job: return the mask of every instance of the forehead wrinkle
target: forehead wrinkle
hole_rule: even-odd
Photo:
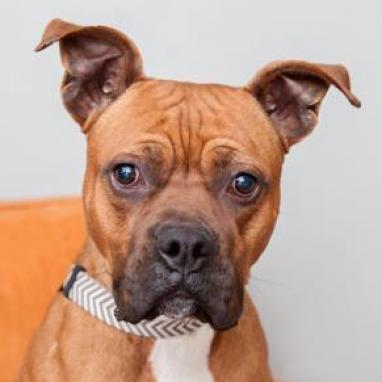
[[[205,109],[213,114],[222,110],[226,113],[232,106],[232,102],[236,103],[237,95],[240,89],[236,88],[233,88],[221,85],[210,84],[208,85],[204,85],[196,86],[192,88],[192,94],[193,102],[204,109]]]
[[[280,157],[279,139],[274,128],[268,120],[260,105],[255,101],[251,95],[239,88],[233,88],[221,86],[212,86],[208,89],[210,94],[219,95],[222,106],[218,107],[218,103],[214,102],[214,109],[210,108],[209,112],[202,115],[207,118],[211,118],[211,122],[216,126],[215,132],[215,136],[226,137],[240,143],[241,149],[237,151],[243,151],[252,156],[255,154],[259,161],[271,164],[273,162],[282,163],[282,156]],[[277,150],[269,150],[275,148],[276,145]]]
[[[181,105],[185,101],[186,97],[183,87],[179,84],[175,83],[169,83],[169,87],[168,91],[164,94],[154,94],[153,99],[156,108],[157,108],[161,111],[167,111],[177,107]]]
[[[178,105],[171,108],[171,110],[167,109],[164,113],[167,123],[162,124],[159,132],[156,128],[156,133],[165,136],[167,141],[171,146],[173,154],[173,168],[178,164],[183,162],[183,157],[186,150],[185,147],[185,142],[181,126],[182,126],[184,117],[184,109],[182,105]]]
[[[158,100],[165,99],[172,96],[179,87],[176,83],[168,81],[169,82],[161,81],[155,81],[155,85],[156,85],[152,90],[152,97],[154,100]]]
[[[208,126],[203,117],[203,111],[200,104],[191,99],[188,98],[184,104],[184,115],[182,128],[184,131],[183,135],[184,147],[185,152],[184,152],[186,163],[186,172],[189,172],[191,168],[198,168],[200,165],[200,158],[201,152],[205,138],[204,134],[204,129],[208,130]]]
[[[114,111],[116,107],[120,109],[121,118],[111,118],[107,109],[102,119],[103,128],[94,130],[103,130],[106,135],[114,135],[118,131],[120,138],[115,143],[114,148],[119,146],[118,142],[127,144],[143,131],[162,134],[170,142],[171,148],[174,153],[174,159],[178,164],[185,165],[186,170],[192,167],[200,167],[202,148],[206,142],[217,137],[226,137],[239,144],[242,150],[250,156],[258,156],[261,161],[263,156],[266,162],[272,162],[272,158],[266,158],[269,154],[270,136],[266,132],[272,128],[251,96],[239,88],[233,88],[217,85],[203,85],[181,83],[174,81],[166,81],[148,80],[138,84],[132,93],[124,95],[110,107],[110,111]],[[98,142],[104,142],[103,138]],[[107,141],[115,141],[114,138]]]
[[[176,156],[179,164],[183,166],[184,174],[188,174],[195,161],[198,157],[198,141],[199,139],[198,132],[201,128],[200,110],[194,107],[194,101],[190,96],[191,92],[189,87],[178,85],[182,88],[182,91],[177,93],[182,95],[176,104],[171,105],[171,107],[161,111],[170,116],[169,118],[170,122],[167,127],[165,125],[163,130],[171,139],[173,146],[176,151]]]
[[[211,91],[210,87],[205,87],[202,91],[194,92],[193,97],[193,99],[198,106],[202,109],[205,110],[211,114],[215,114],[217,111],[223,107],[223,104],[220,98],[219,98]]]
[[[222,86],[221,87],[215,86],[209,86],[207,89],[209,93],[214,100],[216,104],[220,107],[224,107],[224,108],[228,105],[227,98],[231,96],[232,94],[232,89],[229,89],[229,90]]]
[[[188,140],[188,159],[189,167],[199,167],[201,149],[203,144],[202,142],[203,140],[202,131],[204,126],[203,113],[199,104],[195,101],[191,92],[189,99],[187,103],[188,129],[189,133]]]
[[[223,86],[211,85],[203,86],[192,94],[192,106],[196,109],[197,119],[195,124],[199,127],[196,130],[200,138],[204,141],[211,138],[211,133],[216,136],[227,136],[245,141],[247,140],[247,136],[243,134],[243,115],[244,113],[239,90],[234,88],[227,88]]]
[[[179,148],[184,140],[184,135],[181,142],[179,133],[180,127],[183,123],[183,104],[185,100],[185,93],[182,84],[177,82],[152,80],[149,85],[146,85],[142,94],[132,94],[130,98],[129,107],[130,111],[123,115],[123,120],[119,120],[118,125],[123,130],[127,130],[134,129],[134,133],[125,131],[129,136],[133,138],[140,135],[140,131],[143,131],[165,137],[171,147],[171,151],[174,153],[173,158],[174,162],[181,155]],[[132,120],[135,126],[130,126]],[[182,135],[185,132],[181,131]]]
[[[253,149],[249,150],[242,143],[232,139],[229,137],[215,137],[205,142],[200,157],[200,170],[202,174],[204,173],[211,157],[210,153],[212,153],[220,159],[227,159],[230,165],[234,164],[248,166],[252,168],[257,169],[262,172],[267,179],[269,178],[269,172],[267,166],[263,162],[262,158],[254,155]],[[219,153],[219,150],[229,151],[224,153]]]
[[[168,131],[170,135],[174,135],[173,141],[177,141],[178,145],[174,145],[179,151],[177,155],[187,175],[191,167],[200,168],[201,163],[201,154],[204,143],[211,139],[210,134],[212,131],[216,135],[221,137],[222,133],[230,135],[229,133],[234,131],[237,136],[237,128],[238,122],[234,115],[226,115],[235,97],[236,98],[237,90],[218,86],[214,89],[215,85],[196,85],[186,86],[182,87],[184,92],[181,104],[177,105],[173,110],[176,120],[177,139],[172,131]],[[227,96],[227,102],[223,101]],[[221,90],[222,96],[218,95]],[[208,97],[203,97],[207,93]],[[222,114],[221,118],[218,114]],[[206,108],[206,101],[208,105]]]
[[[129,106],[133,107],[134,109],[141,110],[142,113],[155,112],[159,113],[173,108],[182,103],[185,97],[183,84],[175,81],[155,80],[150,79],[141,82],[136,87],[132,86],[132,90],[127,90],[126,95],[129,101]]]
[[[180,140],[181,149],[183,153],[183,160],[185,163],[186,159],[186,151],[187,153],[186,145],[186,141],[184,129],[184,125],[185,111],[183,107],[180,107],[179,111],[178,126],[178,132]]]

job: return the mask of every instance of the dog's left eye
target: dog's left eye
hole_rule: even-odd
[[[118,164],[113,170],[113,175],[116,181],[123,186],[130,186],[130,187],[134,185],[138,182],[139,176],[139,172],[137,168],[133,165],[131,164]]]
[[[259,182],[257,178],[254,176],[250,174],[246,173],[240,173],[234,177],[232,181],[232,188],[235,193],[239,196],[244,197],[249,197],[255,194],[259,186]]]

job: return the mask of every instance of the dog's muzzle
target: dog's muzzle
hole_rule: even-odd
[[[122,276],[114,280],[114,294],[122,319],[135,324],[143,319],[153,319],[161,314],[171,318],[180,319],[187,317],[195,317],[201,321],[210,323],[213,328],[220,330],[228,329],[236,324],[241,314],[243,295],[243,289],[239,284],[232,264],[227,254],[222,254],[217,236],[201,224],[181,223],[176,224],[164,223],[152,230],[152,243],[148,252],[133,250],[129,257],[125,271]]]

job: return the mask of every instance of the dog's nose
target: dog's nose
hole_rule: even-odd
[[[208,260],[212,256],[217,252],[217,244],[213,237],[204,227],[197,225],[166,225],[161,228],[157,234],[156,241],[157,252],[171,270],[185,273],[196,272],[200,270]]]

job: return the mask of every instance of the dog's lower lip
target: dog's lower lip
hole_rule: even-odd
[[[198,300],[191,295],[184,289],[179,289],[163,296],[155,303],[150,311],[145,315],[144,319],[151,320],[159,316],[160,315],[164,315],[176,319],[181,319],[187,317],[193,317],[198,319],[203,322],[209,322],[209,318],[202,308],[198,302]]]
[[[195,312],[189,317],[193,317],[204,323],[210,323],[211,321],[209,317],[204,311],[204,310],[197,306]],[[148,314],[143,318],[146,320],[152,320],[156,318],[159,314],[156,306],[154,308],[150,310]]]

